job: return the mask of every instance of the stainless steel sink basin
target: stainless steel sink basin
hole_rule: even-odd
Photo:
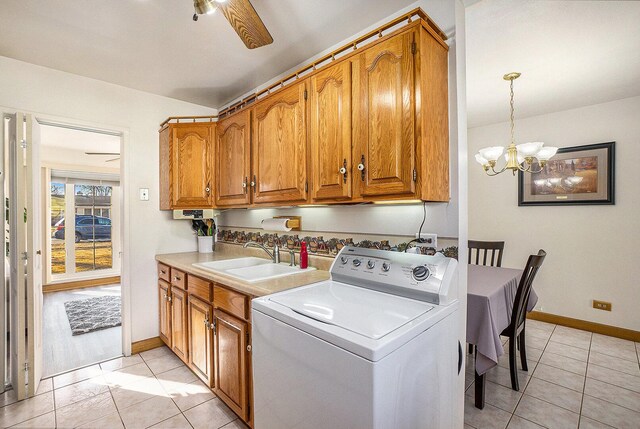
[[[225,275],[249,282],[254,282],[278,278],[314,270],[313,266],[303,270],[298,267],[292,267],[285,263],[279,264],[272,263],[271,260],[253,257],[245,257],[226,260],[198,263],[194,263],[193,266],[213,272]]]

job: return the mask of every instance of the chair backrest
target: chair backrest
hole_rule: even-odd
[[[488,252],[491,253],[489,266],[494,266],[501,267],[502,255],[505,243],[504,241],[486,241],[468,240],[468,264],[483,265],[487,265]],[[475,262],[472,262],[472,255],[475,248]],[[482,262],[480,262],[481,255],[483,253]]]
[[[510,328],[516,329],[525,321],[528,303],[533,281],[546,256],[546,252],[544,250],[540,249],[537,255],[530,255],[520,280],[516,294],[512,311]]]

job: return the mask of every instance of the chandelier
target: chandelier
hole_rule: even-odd
[[[519,77],[521,73],[513,72],[504,75],[502,79],[510,81],[510,113],[511,143],[506,149],[504,156],[506,163],[501,169],[496,170],[497,161],[502,156],[505,151],[504,146],[495,146],[482,149],[475,156],[476,161],[481,164],[486,174],[490,176],[494,176],[511,169],[513,176],[518,171],[533,173],[540,173],[548,161],[556,154],[558,148],[548,146],[543,148],[544,142],[530,142],[516,145],[514,137],[514,100],[513,81]],[[534,170],[534,163],[538,163],[538,168]]]

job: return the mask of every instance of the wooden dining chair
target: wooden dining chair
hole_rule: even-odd
[[[530,255],[520,280],[517,290],[513,305],[510,324],[503,331],[500,335],[509,337],[509,363],[512,389],[518,392],[519,388],[516,359],[517,350],[516,347],[518,344],[522,368],[524,371],[528,371],[526,355],[525,336],[526,315],[529,297],[534,279],[546,256],[546,252],[540,249],[537,255]]]
[[[489,253],[490,255],[489,265],[492,266],[501,267],[502,259],[502,255],[505,243],[504,241],[486,241],[468,240],[468,264],[483,265],[487,265]],[[474,258],[471,258],[475,250],[475,262],[471,262]]]
[[[505,243],[504,241],[488,241],[468,240],[468,264],[483,265],[487,265],[489,253],[490,253],[490,266],[501,267],[502,259],[502,255]],[[474,352],[474,346],[470,343],[468,353],[471,354]],[[471,261],[475,259],[475,263]],[[475,258],[472,257],[475,253]]]

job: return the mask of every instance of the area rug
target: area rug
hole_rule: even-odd
[[[64,303],[65,308],[73,336],[79,335],[99,330],[115,327],[121,325],[121,300],[120,296],[105,296],[101,297],[70,301]]]

